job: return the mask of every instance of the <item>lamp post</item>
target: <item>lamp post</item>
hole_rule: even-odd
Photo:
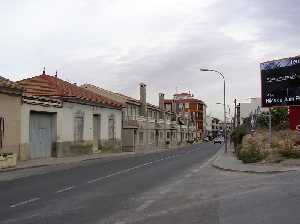
[[[231,128],[231,124],[232,126],[231,120],[230,105],[226,104],[228,105],[226,105],[228,110],[228,115],[227,113],[227,109],[226,112],[226,121],[227,119],[230,123],[230,130]],[[227,136],[227,141],[228,139],[229,133],[227,129],[228,127],[227,128],[227,123],[224,125],[226,126]],[[218,105],[223,105],[223,103],[217,102],[219,103],[215,103]]]
[[[226,97],[225,88],[226,86],[225,79],[224,75],[220,72],[216,70],[200,68],[200,71],[207,72],[214,72],[218,74],[222,77],[223,81],[223,87],[224,89],[223,95],[224,115],[224,128],[223,126],[224,133],[225,149],[225,153],[227,153],[227,135],[226,118]]]

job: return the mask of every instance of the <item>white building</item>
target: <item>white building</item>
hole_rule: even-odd
[[[266,108],[262,108],[261,105],[261,98],[257,97],[258,98],[250,98],[250,101],[248,102],[243,103],[239,103],[239,111],[238,109],[239,114],[237,115],[237,119],[239,119],[238,123],[242,124],[244,119],[250,116],[251,114],[260,113],[267,110]]]
[[[101,150],[117,151],[121,149],[122,108],[121,104],[73,84],[64,81],[54,76],[45,75],[44,71],[42,75],[19,81],[18,84],[25,88],[21,108],[21,138],[19,158],[23,160],[38,158],[71,156],[81,154],[92,153]]]

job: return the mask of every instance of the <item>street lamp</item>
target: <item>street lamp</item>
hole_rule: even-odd
[[[230,130],[229,131],[230,131],[232,127],[232,123],[230,110],[230,108],[231,110],[230,105],[226,104],[228,105],[226,105],[228,109],[228,117],[227,114],[227,110],[226,113],[226,120],[228,118],[230,125]],[[225,105],[223,103],[217,102],[219,103],[215,103],[218,105]],[[225,125],[227,130],[228,126],[227,128],[227,122]],[[228,137],[228,129],[227,131],[227,135]]]
[[[223,101],[224,109],[224,133],[225,147],[225,151],[227,154],[227,131],[225,127],[226,127],[226,98],[225,89],[226,85],[225,83],[225,79],[224,75],[220,72],[216,70],[200,68],[200,71],[207,72],[214,72],[218,74],[222,77],[224,85],[224,90],[223,99],[224,103]]]

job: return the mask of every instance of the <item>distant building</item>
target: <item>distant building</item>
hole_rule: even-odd
[[[201,100],[194,98],[194,96],[190,93],[177,93],[179,94],[174,94],[174,95],[173,99],[165,99],[164,102],[165,107],[167,111],[171,111],[177,113],[179,116],[181,121],[186,125],[187,125],[188,129],[191,127],[196,129],[196,135],[199,140],[203,139],[204,135],[205,135],[206,117],[206,104]]]
[[[261,107],[261,98],[257,97],[258,98],[250,98],[250,100],[249,102],[239,103],[237,106],[237,124],[243,124],[243,120],[253,114],[258,114],[264,111],[267,111],[267,109]]]
[[[218,118],[214,118],[213,116],[212,121],[212,137],[214,138],[220,135],[220,129],[221,131],[220,124],[220,120]]]
[[[140,100],[119,93],[115,93],[93,85],[89,84],[82,85],[82,87],[94,92],[115,100],[124,104],[122,111],[123,115],[122,142],[123,151],[131,151],[152,150],[160,148],[168,148],[186,144],[189,139],[186,125],[179,124],[177,117],[177,114],[171,111],[166,111],[163,103],[164,101],[164,94],[160,93],[159,96],[159,106],[152,105],[146,102],[146,84],[140,82]],[[196,136],[194,129],[194,137]]]

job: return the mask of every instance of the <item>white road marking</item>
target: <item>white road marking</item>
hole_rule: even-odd
[[[23,205],[34,202],[40,199],[39,197],[35,197],[37,198],[32,198],[28,200],[24,201],[14,204],[13,204],[8,207],[13,208]]]
[[[116,172],[105,176],[93,179],[88,181],[87,183],[89,184],[104,180],[117,175],[129,172],[136,169],[141,168],[141,167],[149,165],[151,163],[146,163],[141,165],[140,165],[130,168]]]
[[[75,186],[69,186],[71,187],[66,187],[56,191],[55,193],[60,193],[71,190],[75,188]]]
[[[155,200],[149,200],[145,202],[140,206],[135,210],[139,212],[143,210],[144,210],[152,204]]]
[[[133,170],[141,168],[145,166],[147,166],[154,163],[158,162],[177,157],[178,156],[175,155],[167,157],[152,161],[145,163],[141,165],[134,166],[134,167],[123,170],[110,174],[106,176],[100,177],[87,181],[87,184],[89,184],[93,183],[98,182],[111,177],[114,176],[125,173],[127,173]]]
[[[187,174],[183,177],[185,178],[189,178],[193,175],[189,173],[190,174]]]
[[[124,221],[119,221],[114,224],[126,224],[126,222]]]
[[[193,173],[195,173],[199,172],[199,169],[196,169],[192,170]]]
[[[154,163],[159,162],[170,159],[178,157],[183,155],[179,155],[175,154],[177,155],[172,155],[164,157],[160,159],[145,163],[140,165],[134,166],[134,167],[123,170],[110,174],[106,176],[100,177],[87,181],[87,184],[89,184],[101,181],[120,174],[127,173],[133,170],[141,168],[145,166],[147,166]]]

